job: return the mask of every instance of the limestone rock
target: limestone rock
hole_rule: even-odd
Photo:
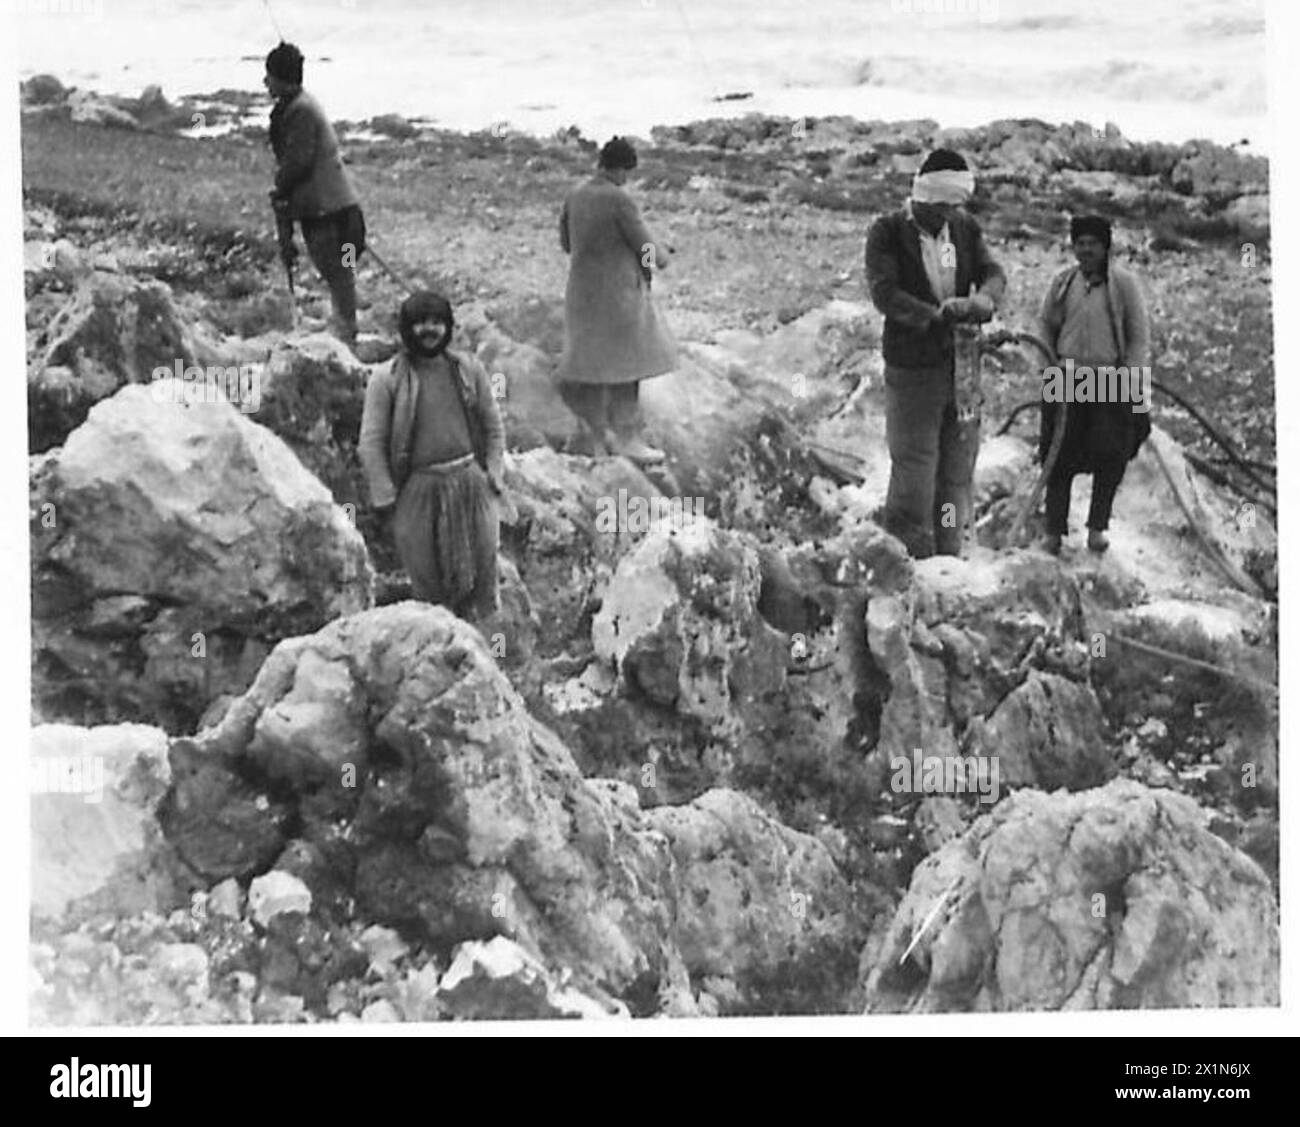
[[[624,680],[655,701],[712,724],[727,724],[748,698],[776,691],[784,681],[788,647],[757,611],[761,582],[758,553],[747,541],[706,521],[695,521],[680,529],[659,529],[620,561],[592,630],[597,655],[615,664]]]
[[[432,943],[459,942],[505,934],[548,964],[569,966],[645,1012],[657,1008],[659,992],[685,976],[671,936],[673,892],[667,843],[641,825],[635,800],[586,783],[560,740],[530,717],[515,691],[500,673],[481,635],[442,608],[409,601],[337,620],[314,635],[282,643],[267,660],[253,685],[197,743],[203,756],[256,765],[293,795],[302,838],[320,845],[346,874],[365,918],[388,926],[414,929]],[[350,779],[337,769],[345,761],[357,768]]]
[[[691,977],[714,975],[751,985],[761,980],[769,987],[781,978],[788,989],[817,962],[832,962],[837,952],[852,964],[865,927],[862,917],[855,913],[852,893],[824,845],[815,838],[789,829],[742,792],[714,788],[687,805],[658,807],[645,813],[646,822],[664,834],[671,844],[678,888],[677,937]]]
[[[540,963],[521,947],[501,935],[487,942],[466,942],[457,947],[450,967],[439,984],[438,1000],[447,1012],[457,1018],[506,1020],[619,1016],[618,1006],[610,1008],[573,990],[561,989]]]
[[[1000,704],[987,720],[978,724],[973,743],[978,753],[997,758],[1001,786],[1031,786],[1050,791],[1062,786],[1074,791],[1101,784],[1115,772],[1110,753],[1103,740],[1104,721],[1100,704],[1091,688],[1057,675],[1035,671]]]
[[[192,725],[217,696],[245,688],[270,644],[370,604],[372,575],[363,540],[340,508],[279,439],[226,403],[168,402],[158,389],[184,395],[178,380],[159,385],[127,387],[97,406],[56,455],[32,467],[34,644],[41,696],[55,708],[78,708],[95,717],[148,716],[174,728]]]
[[[28,381],[29,403],[29,445],[36,453],[63,442],[71,431],[83,422],[91,406],[129,383],[149,383],[156,368],[173,369],[178,361],[183,367],[197,361],[198,349],[175,306],[169,286],[157,280],[143,281],[121,274],[97,270],[82,276],[75,292],[44,330],[39,360],[31,366]],[[78,275],[65,251],[65,271],[71,279]],[[59,273],[59,242],[53,250],[53,269]]]
[[[34,916],[57,919],[82,908],[125,912],[168,909],[184,901],[158,825],[157,810],[171,781],[167,735],[158,728],[135,724],[107,725],[85,729],[61,723],[36,726],[31,733],[32,909]]]
[[[279,870],[272,870],[253,880],[249,887],[248,900],[251,918],[265,929],[277,915],[289,912],[296,912],[305,915],[311,911],[312,893],[299,878]]]
[[[999,1011],[1254,1006],[1277,1006],[1279,986],[1279,914],[1269,879],[1255,862],[1207,830],[1201,810],[1188,798],[1121,779],[1077,794],[1019,791],[917,868],[910,889],[887,929],[870,940],[864,956],[868,1012]]]

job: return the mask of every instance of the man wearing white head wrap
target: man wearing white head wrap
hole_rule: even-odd
[[[947,204],[957,206],[965,204],[974,193],[974,174],[967,169],[936,169],[926,172],[918,171],[913,181],[911,199],[915,202],[935,204]]]
[[[974,192],[974,177],[961,155],[941,148],[930,154],[913,180],[911,196],[902,209],[875,220],[867,236],[866,272],[871,298],[886,319],[882,339],[886,381],[886,429],[891,458],[891,474],[884,516],[885,527],[903,540],[914,557],[960,553],[962,532],[971,510],[971,486],[979,439],[979,421],[958,416],[954,378],[954,324],[989,321],[1005,288],[1005,275],[988,251],[978,224],[960,208]]]

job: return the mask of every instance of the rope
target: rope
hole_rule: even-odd
[[[270,0],[263,0],[263,5],[279,40],[282,43],[286,41],[283,33],[271,7]]]
[[[1140,642],[1124,635],[1112,632],[1103,632],[1105,637],[1147,654],[1186,665],[1243,683],[1263,693],[1280,696],[1278,688],[1214,663],[1195,658],[1148,643]]]
[[[389,277],[408,293],[414,292],[414,287],[408,281],[400,275],[380,256],[371,243],[369,234],[367,234],[366,251]]]

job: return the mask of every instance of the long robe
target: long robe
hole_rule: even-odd
[[[561,380],[579,383],[606,384],[629,383],[671,371],[676,365],[676,344],[653,305],[648,275],[656,256],[654,244],[635,204],[619,186],[599,175],[572,191],[566,200],[560,220],[561,246],[572,256],[565,298],[565,346],[558,373]]]

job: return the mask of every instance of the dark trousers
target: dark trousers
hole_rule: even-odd
[[[1114,499],[1125,473],[1126,463],[1121,462],[1116,466],[1110,466],[1104,471],[1094,473],[1087,527],[1091,530],[1104,531],[1108,528]],[[1054,469],[1046,488],[1046,529],[1048,534],[1064,536],[1068,534],[1068,522],[1072,482],[1076,471]]]
[[[913,558],[925,558],[933,554],[960,555],[964,531],[972,518],[974,469],[979,445],[979,418],[960,421],[956,412],[952,361],[944,365],[925,368],[904,368],[886,363],[886,435],[892,464],[884,518],[885,528],[903,541]]]
[[[355,266],[365,248],[365,224],[361,209],[356,205],[316,218],[302,218],[301,224],[304,241],[311,260],[329,288],[336,330],[340,337],[350,342],[355,340],[357,329],[357,308]]]
[[[639,381],[613,384],[598,384],[563,381],[560,385],[561,396],[568,408],[585,421],[598,438],[607,427],[621,437],[630,437],[640,429],[640,415],[638,403]]]

